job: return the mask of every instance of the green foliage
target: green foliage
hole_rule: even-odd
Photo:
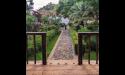
[[[80,30],[79,28],[78,32],[83,32],[96,31],[100,30],[98,29],[99,27],[99,23],[96,21],[98,21],[99,11],[99,0],[60,0],[59,3],[60,4],[55,5],[50,3],[46,6],[40,9],[51,10],[53,10],[57,12],[55,13],[61,14],[65,16],[68,16],[69,17],[71,21],[70,22],[70,32],[73,42],[74,46],[76,44],[78,44],[78,36],[76,31],[75,30],[76,25],[78,25],[81,20],[86,20],[84,21],[91,20],[95,20],[95,22],[90,24],[86,24],[85,27],[80,26]],[[46,17],[42,17],[42,24],[40,28],[40,31],[43,32],[43,31],[47,32],[47,51],[50,51],[47,53],[50,53],[55,43],[55,40],[56,42],[58,36],[57,36],[59,33],[59,26],[60,28],[59,20],[52,20],[51,24],[48,19],[48,16],[44,16]],[[27,11],[26,16],[26,26],[28,31],[31,31],[33,26],[33,24],[36,18],[29,13]],[[28,49],[30,49],[30,52],[28,53],[33,53],[33,38],[31,35],[28,40],[29,41],[28,44]],[[40,50],[41,42],[41,36],[37,36],[36,39],[37,50]],[[97,45],[96,44],[95,36],[91,38],[93,46]],[[38,52],[37,57],[37,59],[41,59],[41,53],[39,54]],[[88,41],[87,36],[86,38],[85,36],[85,41],[84,41],[87,45]],[[28,56],[32,56],[31,54]],[[93,53],[92,53],[93,55],[95,54]],[[96,58],[91,58],[94,59]]]
[[[57,6],[55,10],[56,10],[58,14],[59,13],[63,14],[67,13],[68,9],[69,8],[65,8],[66,4],[66,0],[60,0],[58,5]]]
[[[78,36],[76,31],[71,28],[73,27],[70,27],[70,34],[74,45],[77,44],[78,44]]]
[[[49,55],[55,44],[59,36],[59,33],[61,32],[56,32],[53,30],[49,31],[47,33],[47,57]],[[33,38],[31,35],[28,39],[28,58],[31,60],[35,58],[33,56],[34,52],[34,47],[33,42]],[[41,60],[42,59],[41,48],[42,43],[41,38],[42,40],[41,36],[37,36],[36,39],[36,46],[37,50],[36,57],[37,60]]]
[[[60,0],[58,5],[56,5],[56,11],[61,14],[65,16],[68,16],[69,17],[71,21],[69,21],[75,25],[79,23],[79,21],[83,20],[84,18],[85,20],[86,21],[90,19],[88,18],[93,18],[91,19],[96,20],[96,24],[96,25],[100,25],[99,24],[97,21],[98,21],[99,11],[99,0]],[[85,30],[86,31],[85,29],[80,30],[83,31]],[[88,29],[89,31],[89,26]],[[94,30],[93,28],[92,31]],[[90,29],[91,31],[91,28]]]
[[[51,2],[49,3],[45,6],[39,9],[40,10],[53,10],[55,5],[56,4],[52,4]]]
[[[55,45],[56,42],[59,36],[59,33],[52,38],[51,39],[48,43],[47,46],[47,55],[49,55]]]
[[[92,31],[98,31],[98,25],[88,25],[87,28],[88,29]]]
[[[27,31],[32,31],[32,30],[36,17],[31,15],[31,14],[27,12],[26,15],[26,27]]]
[[[73,43],[74,47],[76,43],[77,45],[78,43],[78,35],[76,31],[71,27],[70,28],[70,33]],[[96,49],[96,36],[91,36],[90,40],[91,38],[91,48],[94,52]],[[84,35],[83,39],[82,42],[83,40],[83,44],[88,50],[89,37]],[[87,27],[80,29],[79,32],[81,31],[82,32],[87,32],[91,31],[87,29]]]
[[[99,6],[98,5],[98,0],[60,0],[57,10],[57,12],[58,12],[64,15],[67,15],[67,13],[71,13],[72,14],[76,13],[80,15],[80,14],[83,15],[85,11],[90,11],[92,10],[95,11],[93,10],[97,11]],[[88,9],[92,8],[91,9],[91,10]],[[79,13],[79,11],[80,11],[80,12]]]
[[[44,16],[43,18],[42,16],[42,21],[44,24],[48,24],[48,16]]]
[[[91,41],[91,47],[92,51],[96,51],[96,42],[97,44],[96,40],[96,36],[91,36],[90,41],[91,39],[90,43]],[[89,37],[88,36],[84,36],[84,42],[86,43],[85,46],[88,50],[89,48],[89,44],[88,46],[89,42]]]
[[[36,53],[36,60],[41,60],[42,58],[42,52],[38,51],[40,52]]]
[[[26,24],[29,25],[33,25],[33,21],[34,22],[36,18],[34,16],[30,15],[26,15]]]
[[[51,30],[47,32],[47,42],[51,41],[56,34],[57,34],[55,30]]]
[[[91,51],[90,54],[90,60],[96,60],[96,52],[95,51]],[[82,58],[85,59],[87,60],[88,58],[88,53],[85,53],[84,57]]]
[[[90,32],[90,30],[86,27],[83,28],[82,26],[80,27],[81,29],[77,31],[79,32]]]

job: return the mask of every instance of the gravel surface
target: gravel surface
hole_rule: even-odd
[[[74,53],[73,49],[74,51],[73,46],[70,35],[68,30],[63,30],[62,34],[57,45],[51,58],[52,59],[57,60],[61,59],[62,60],[69,60],[73,59],[74,55]]]

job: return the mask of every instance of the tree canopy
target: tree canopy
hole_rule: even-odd
[[[98,19],[97,18],[99,14],[99,0],[60,0],[58,5],[56,6],[56,10],[57,12],[70,17],[72,19],[76,18],[79,19],[77,18],[89,17],[93,17],[94,19]]]

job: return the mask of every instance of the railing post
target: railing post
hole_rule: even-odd
[[[26,35],[26,59],[28,65],[28,35]]]
[[[82,49],[83,51],[82,46],[82,36],[79,32],[78,34],[78,65],[82,65],[82,56],[83,52]]]
[[[97,34],[96,37],[97,44],[96,45],[96,64],[98,64],[98,60],[99,54],[98,56],[99,46],[99,34]]]
[[[90,58],[91,46],[91,34],[88,35],[88,41],[89,39],[88,43],[89,47],[88,56],[88,64],[90,64]]]
[[[36,38],[34,33],[33,37],[34,47],[34,61],[35,59],[34,63],[36,64]]]
[[[47,64],[46,57],[46,33],[43,33],[42,36],[42,58],[43,62],[42,60],[43,65],[46,65]]]

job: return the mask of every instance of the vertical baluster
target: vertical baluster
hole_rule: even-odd
[[[43,62],[42,60],[43,65],[46,65],[47,64],[46,57],[46,33],[43,33],[42,36],[42,58]]]
[[[27,65],[28,63],[28,33],[26,36],[26,55]]]
[[[88,55],[88,64],[90,64],[90,57],[91,45],[91,34],[89,34],[88,37],[88,48],[89,46]]]
[[[83,51],[82,46],[82,36],[79,32],[78,35],[78,64],[81,65],[82,65],[82,58],[83,52],[82,49]]]
[[[34,64],[36,64],[36,39],[35,34],[33,34],[33,38],[34,48]]]
[[[97,34],[96,37],[96,44],[97,42],[96,47],[96,64],[98,64],[98,57],[99,45],[99,34]]]

